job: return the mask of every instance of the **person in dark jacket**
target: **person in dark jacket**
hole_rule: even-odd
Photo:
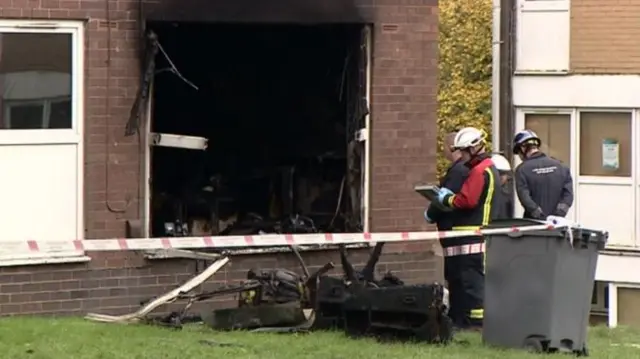
[[[469,169],[462,160],[460,151],[453,148],[456,132],[448,134],[445,138],[444,151],[444,155],[447,160],[451,162],[440,182],[438,187],[451,189],[452,191],[457,192],[461,189],[464,182],[469,173]],[[440,210],[433,202],[429,206],[425,214],[425,218],[428,222],[436,224],[439,231],[447,231],[452,229],[453,225],[453,221],[451,212],[445,212]]]
[[[511,185],[510,184],[513,173],[509,160],[500,154],[494,154],[491,158],[500,176],[501,190],[503,195],[502,198],[503,203],[500,206],[498,217],[498,219],[503,219],[512,218],[513,213]]]
[[[454,148],[454,141],[456,134],[455,132],[449,134],[445,137],[444,152],[445,157],[451,162],[439,184],[440,188],[447,188],[455,192],[459,192],[469,173],[469,169],[462,158],[460,151]],[[456,323],[462,322],[464,313],[460,304],[462,283],[456,261],[445,258],[444,269],[444,274],[449,292],[449,307],[448,316]],[[439,231],[449,231],[453,229],[454,219],[454,213],[441,211],[435,204],[431,203],[425,213],[425,219],[430,223],[435,223]],[[444,240],[441,240],[441,245],[445,246]]]
[[[572,176],[568,167],[561,162],[548,156],[540,151],[541,139],[532,131],[526,129],[515,134],[513,152],[523,161],[515,170],[516,192],[519,200],[524,208],[524,218],[543,220],[549,215],[565,217],[572,205],[574,200]]]

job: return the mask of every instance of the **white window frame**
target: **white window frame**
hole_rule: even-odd
[[[361,195],[361,210],[363,227],[364,233],[369,233],[371,229],[370,224],[371,207],[370,203],[371,189],[371,109],[372,105],[371,100],[372,76],[373,46],[373,30],[371,25],[365,25],[366,33],[366,84],[365,95],[367,104],[369,108],[369,112],[365,117],[364,129],[362,129],[365,139],[364,150],[364,160],[362,164],[363,178],[362,176],[363,187]]]
[[[578,165],[580,162],[580,132],[581,126],[580,117],[580,113],[625,113],[631,115],[631,127],[632,131],[631,142],[631,150],[633,155],[637,149],[637,142],[633,136],[636,132],[636,111],[633,109],[629,109],[589,108],[580,107],[576,109],[576,114],[575,131],[577,136],[575,145],[576,159]],[[636,156],[633,156],[632,160],[631,173],[630,177],[589,176],[587,175],[580,175],[579,169],[580,171],[579,165],[576,166],[576,171],[574,176],[578,179],[579,183],[588,184],[614,184],[623,185],[621,184],[631,185],[635,183],[636,175]]]
[[[575,109],[575,129],[576,137],[574,150],[576,157],[576,164],[574,175],[574,182],[579,189],[579,184],[606,185],[627,185],[633,187],[634,219],[640,212],[640,207],[639,203],[640,199],[639,194],[640,182],[638,178],[638,154],[639,147],[637,139],[638,127],[637,123],[638,115],[638,111],[631,108],[593,108],[579,107]],[[631,114],[631,152],[632,156],[631,173],[631,177],[617,177],[580,175],[580,170],[579,166],[580,160],[580,112],[593,113],[622,113]],[[607,245],[607,249],[636,250],[640,238],[640,223],[635,220],[635,240],[634,247]],[[576,203],[579,196],[576,191]]]
[[[570,8],[570,0],[519,0],[518,4],[521,10],[525,12],[544,11],[568,11]]]
[[[608,328],[614,328],[618,326],[619,317],[618,298],[618,289],[622,288],[640,290],[640,284],[635,283],[613,282],[608,283],[608,299],[609,303],[608,316]]]
[[[523,30],[522,24],[517,19],[521,19],[526,13],[552,13],[559,12],[566,13],[569,18],[569,22],[568,26],[570,27],[570,0],[517,0],[516,19],[516,36],[520,37]],[[565,68],[559,69],[555,69],[552,71],[543,71],[534,69],[522,68],[518,60],[520,53],[520,48],[517,43],[515,50],[517,54],[514,72],[517,75],[554,76],[565,76],[569,73],[570,61],[569,46],[570,48],[570,29],[566,29],[569,31],[569,38],[567,44],[567,54],[566,63],[564,64]]]
[[[0,20],[0,35],[10,33],[21,33],[68,34],[72,36],[71,46],[72,72],[71,100],[72,108],[72,127],[68,129],[30,129],[26,130],[14,129],[0,129],[0,145],[32,145],[55,144],[75,144],[77,148],[77,180],[77,229],[76,238],[69,238],[70,241],[76,239],[84,240],[84,145],[83,141],[84,127],[84,60],[85,41],[84,36],[84,21],[67,21],[45,20],[41,21],[23,20]],[[19,256],[15,258],[0,257],[0,266],[61,263],[87,262],[91,259],[80,251],[63,251],[63,252],[35,254],[27,257]]]
[[[576,149],[578,148],[577,113],[575,109],[563,107],[546,108],[540,107],[520,107],[516,108],[515,127],[515,133],[525,128],[525,123],[526,115],[570,115],[570,170],[574,178],[573,183],[574,199],[574,203],[572,207],[574,218],[571,219],[576,221],[579,196],[577,194],[578,189],[577,170],[579,159]],[[517,193],[514,192],[514,213],[516,217],[522,217],[524,210],[517,197]],[[521,163],[519,157],[514,155],[514,168]]]
[[[631,148],[633,157],[632,160],[632,173],[635,201],[635,216],[640,215],[640,155],[638,155],[638,151],[640,151],[640,126],[638,122],[640,119],[640,110],[636,109],[632,109],[632,144]],[[640,248],[640,221],[636,220],[635,225],[636,234],[635,239],[634,248]]]
[[[631,178],[619,177],[585,176],[580,175],[580,112],[623,113],[631,113],[632,129],[632,139],[631,150],[633,154],[637,154],[640,149],[640,145],[637,140],[640,136],[640,127],[637,123],[640,115],[638,110],[627,108],[619,108],[555,107],[551,108],[537,107],[517,107],[516,111],[515,130],[516,132],[524,128],[526,115],[531,114],[543,115],[548,114],[562,114],[571,116],[570,145],[571,150],[570,163],[570,169],[573,176],[574,202],[573,206],[574,221],[579,221],[579,215],[578,211],[580,199],[580,184],[627,185],[633,185],[634,191],[635,214],[640,213],[640,156],[636,156],[632,159]],[[524,211],[514,192],[515,216],[522,216]],[[636,220],[636,249],[640,238],[640,222]],[[521,161],[516,157],[514,161],[514,168]],[[614,249],[617,247],[608,245],[607,249]],[[627,251],[633,248],[624,247]]]

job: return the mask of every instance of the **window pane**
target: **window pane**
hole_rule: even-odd
[[[50,107],[49,120],[49,128],[56,129],[60,129],[71,128],[72,125],[71,120],[71,100],[63,100],[65,101],[52,102]]]
[[[4,129],[23,129],[62,128],[68,129],[72,127],[71,95],[72,83],[71,49],[72,34],[20,33],[1,33],[0,38],[0,101],[3,111],[0,111],[0,127]],[[36,111],[41,111],[40,121],[36,120]],[[30,106],[22,106],[26,102]]]
[[[614,113],[580,112],[580,175],[591,176],[607,176],[630,177],[631,173],[632,154],[631,149],[631,113]]]
[[[571,157],[571,144],[570,146],[571,122],[570,115],[566,114],[525,114],[525,128],[529,129],[537,133],[541,140],[541,150],[548,155],[557,159],[569,166]]]
[[[42,128],[44,110],[44,106],[41,104],[15,104],[9,106],[7,123],[13,128],[26,129],[35,129]]]

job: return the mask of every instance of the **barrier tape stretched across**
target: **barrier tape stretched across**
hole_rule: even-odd
[[[34,240],[1,242],[0,253],[48,253],[78,251],[111,251],[134,250],[209,248],[228,248],[269,247],[295,245],[346,244],[373,242],[394,242],[417,241],[480,235],[490,235],[555,229],[569,227],[565,224],[558,225],[546,224],[507,228],[460,231],[405,232],[383,233],[337,233],[307,234],[273,234],[242,236],[209,236],[187,237],[153,238],[79,240],[57,241],[46,241]]]

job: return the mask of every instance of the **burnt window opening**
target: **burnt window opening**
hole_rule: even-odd
[[[362,232],[361,203],[363,143],[356,140],[357,130],[361,128],[368,110],[364,75],[362,25],[321,25],[315,26],[179,23],[153,22],[146,25],[155,34],[167,57],[161,51],[156,54],[152,96],[151,132],[203,137],[209,140],[205,151],[157,147],[151,148],[151,235],[242,235],[263,233],[326,232]],[[174,65],[181,76],[170,70]]]

